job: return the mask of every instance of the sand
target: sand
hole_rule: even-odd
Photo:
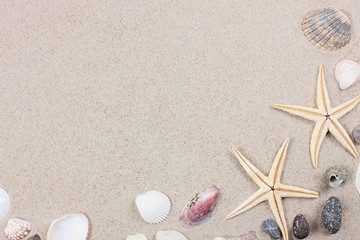
[[[29,220],[33,226],[32,234],[38,233],[44,240],[51,221],[66,214],[81,212],[89,217],[91,224],[91,239],[124,239],[129,234],[140,232],[152,240],[158,230],[169,229],[179,230],[191,240],[212,240],[217,236],[234,236],[254,230],[260,239],[270,239],[260,228],[263,220],[273,216],[266,202],[230,220],[225,220],[225,216],[258,189],[239,164],[232,152],[232,147],[236,147],[267,175],[278,149],[287,137],[292,138],[284,167],[282,183],[319,191],[319,199],[284,199],[283,204],[289,230],[295,217],[299,212],[306,216],[311,226],[311,234],[307,239],[359,239],[360,196],[356,191],[354,180],[359,159],[355,159],[332,135],[327,136],[320,151],[319,168],[313,169],[310,158],[309,146],[313,123],[271,108],[271,104],[296,104],[315,107],[316,79],[319,65],[324,63],[325,75],[331,101],[334,107],[360,94],[360,83],[341,92],[334,77],[335,63],[344,58],[360,61],[360,6],[356,0],[318,1],[102,1],[62,1],[1,1],[0,6],[0,65],[1,137],[0,185],[10,193],[13,203],[9,217],[18,217]],[[323,51],[312,45],[303,35],[300,25],[303,16],[309,11],[325,7],[341,8],[353,19],[352,39],[346,47],[336,52]],[[178,221],[180,211],[193,195],[211,185],[216,185],[221,193],[216,214],[207,223],[190,230],[183,228]],[[147,224],[139,216],[134,202],[135,196],[149,190],[158,190],[167,194],[174,205],[166,222],[156,225]],[[321,223],[321,214],[324,203],[330,196],[337,196],[343,204],[343,224],[338,234],[329,236]],[[338,164],[344,165],[348,171],[348,181],[337,189],[327,189],[324,177],[327,168]],[[340,120],[349,133],[359,123],[360,105]],[[6,226],[5,220],[0,223],[0,230]]]

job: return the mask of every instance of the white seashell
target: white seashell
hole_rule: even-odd
[[[146,240],[148,239],[144,236],[146,235],[140,234],[136,234],[132,235],[128,235],[130,236],[126,237],[126,240]]]
[[[85,215],[78,213],[74,214],[70,214],[55,220],[50,225],[47,236],[47,240],[86,240],[88,233],[89,226],[88,219]]]
[[[156,234],[156,240],[188,240],[183,234],[177,231],[173,230],[167,230],[163,231],[158,231]]]
[[[145,221],[152,224],[159,223],[165,220],[169,214],[170,213],[171,205],[170,199],[164,194],[158,191],[149,191],[136,197],[136,205],[140,214]]]
[[[356,62],[351,60],[346,59],[337,63],[335,71],[335,77],[339,84],[340,89],[344,90],[345,89],[349,87],[357,81],[360,81],[360,64]]]
[[[20,240],[24,238],[28,235],[31,229],[31,225],[28,221],[16,218],[13,218],[9,220],[6,227],[4,231],[6,237],[10,240]]]
[[[11,205],[11,200],[9,195],[4,189],[0,187],[0,221],[4,220],[7,216],[10,211]]]
[[[358,192],[360,195],[360,165],[359,163],[358,169],[356,175],[356,177],[355,182],[356,180],[355,184]]]
[[[220,237],[216,237],[215,240],[258,240],[257,236],[256,235],[255,231],[251,231],[247,233],[236,237],[225,237],[227,238]]]

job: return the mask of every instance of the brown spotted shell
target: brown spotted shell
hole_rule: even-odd
[[[13,218],[9,220],[5,229],[4,232],[6,236],[9,240],[20,240],[24,238],[28,235],[31,229],[31,224],[27,221],[21,219],[15,218]]]
[[[347,44],[350,40],[351,36],[351,22],[348,16],[344,15],[346,14],[340,10],[330,9],[322,9],[310,12],[303,18],[302,25],[302,29],[305,35],[313,44],[322,49],[327,50],[336,50],[341,48]]]

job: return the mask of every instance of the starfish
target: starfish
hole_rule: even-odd
[[[273,107],[316,122],[311,138],[310,149],[311,156],[313,167],[318,168],[318,158],[320,147],[324,139],[327,132],[330,131],[341,144],[352,153],[355,158],[358,158],[359,156],[352,141],[343,126],[339,123],[338,119],[352,110],[360,101],[360,95],[345,103],[334,108],[331,107],[327,89],[325,84],[323,67],[321,64],[318,76],[317,87],[317,108],[313,108],[294,105],[274,105]]]
[[[234,217],[241,213],[246,211],[262,202],[266,200],[268,201],[273,214],[279,226],[285,240],[289,239],[286,220],[285,217],[281,199],[284,197],[309,198],[317,198],[319,193],[294,186],[284,185],[280,183],[281,173],[282,175],[283,166],[289,143],[289,139],[286,140],[281,147],[278,152],[273,163],[272,167],[268,176],[266,176],[262,173],[253,165],[237,150],[234,147],[233,150],[243,168],[252,179],[260,188],[260,189],[251,196],[237,208],[230,213],[226,218],[227,219]]]

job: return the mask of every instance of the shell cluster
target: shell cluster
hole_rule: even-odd
[[[47,236],[47,240],[86,240],[88,233],[89,226],[88,219],[85,215],[78,213],[74,214],[70,214],[55,220],[50,225]]]
[[[315,45],[320,48],[326,50],[336,50],[341,48],[347,44],[350,40],[351,36],[351,22],[349,18],[345,13],[340,10],[334,9],[321,9],[310,12],[304,17],[301,25],[305,36]]]
[[[158,191],[149,191],[136,197],[136,205],[141,216],[146,222],[154,224],[162,222],[167,218],[170,212],[171,208],[171,202],[169,198],[164,194]]]
[[[4,231],[6,237],[10,240],[20,240],[26,237],[29,233],[31,229],[31,223],[25,220],[16,218],[13,218],[9,220],[6,227]]]
[[[360,64],[354,61],[346,59],[344,59],[337,63],[335,70],[335,77],[339,84],[340,89],[344,90],[345,89],[346,89],[355,83],[360,81]]]

